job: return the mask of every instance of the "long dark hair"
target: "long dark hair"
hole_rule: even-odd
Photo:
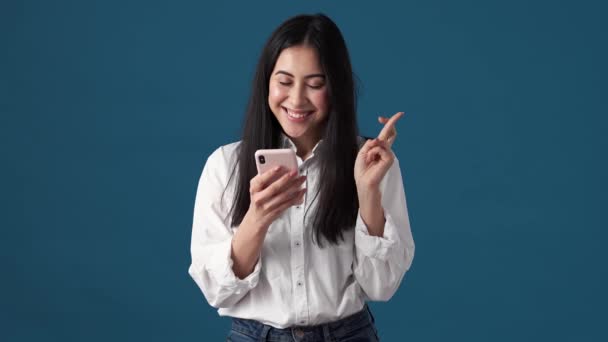
[[[238,168],[238,174],[235,197],[231,210],[232,226],[240,225],[250,205],[250,180],[257,174],[254,155],[257,149],[280,148],[282,128],[268,105],[269,81],[276,62],[282,50],[293,46],[304,45],[312,47],[317,50],[321,66],[326,76],[326,84],[330,106],[329,112],[322,135],[323,143],[314,151],[320,165],[319,174],[319,185],[313,198],[318,200],[317,209],[312,222],[314,239],[322,247],[321,236],[334,245],[343,239],[342,232],[354,227],[359,204],[354,177],[354,165],[358,149],[357,137],[358,133],[356,118],[356,91],[354,77],[348,51],[340,30],[332,20],[323,14],[301,15],[290,18],[274,31],[263,48],[253,80],[251,96],[248,103],[243,129],[242,140],[238,152],[238,159],[232,174]]]

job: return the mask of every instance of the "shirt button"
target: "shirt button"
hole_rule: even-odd
[[[299,322],[301,323],[299,324],[305,324],[305,321],[303,320]]]
[[[297,282],[298,287],[299,286],[302,286],[302,282]]]
[[[298,241],[296,242],[295,243],[296,246],[300,246],[300,242]]]

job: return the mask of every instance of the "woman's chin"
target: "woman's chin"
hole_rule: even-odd
[[[297,139],[302,137],[305,135],[305,131],[304,131],[297,129],[285,129],[285,128],[283,129],[286,135],[293,139]]]

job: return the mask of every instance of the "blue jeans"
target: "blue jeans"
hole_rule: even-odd
[[[228,336],[227,341],[238,342],[254,342],[263,341],[286,342],[311,342],[315,341],[338,342],[375,342],[379,341],[376,328],[374,324],[375,320],[368,306],[366,306],[359,312],[337,321],[315,326],[301,327],[295,327],[280,329],[265,325],[257,321],[237,318],[233,318],[232,328]]]

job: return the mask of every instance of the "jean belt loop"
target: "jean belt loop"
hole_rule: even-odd
[[[264,324],[261,332],[259,341],[262,342],[267,341],[267,337],[271,328],[269,325]]]
[[[329,324],[323,324],[322,327],[324,339],[325,342],[330,342],[332,341],[330,333],[330,328]]]

